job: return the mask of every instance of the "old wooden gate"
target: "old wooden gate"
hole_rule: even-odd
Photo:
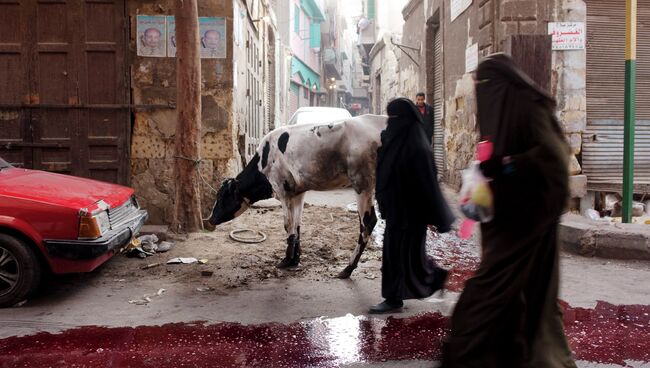
[[[0,157],[19,166],[52,171],[125,184],[128,179],[129,157],[129,97],[125,66],[126,28],[124,0],[0,0],[0,7],[0,116]]]

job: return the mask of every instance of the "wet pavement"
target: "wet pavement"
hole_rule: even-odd
[[[0,339],[0,367],[312,367],[317,368],[340,367],[435,367],[441,355],[442,338],[446,335],[449,310],[445,311],[431,299],[430,309],[439,311],[410,315],[378,318],[349,314],[333,318],[307,318],[298,322],[241,324],[210,318],[208,322],[167,323],[155,326],[114,327],[85,326]],[[585,301],[599,293],[594,290],[573,290],[567,302],[561,300],[567,337],[580,367],[589,368],[614,367],[650,368],[650,299],[642,287],[639,295],[626,298],[633,303],[620,303],[624,298],[610,298],[606,301],[593,300],[587,308]],[[427,250],[445,267],[451,269],[447,288],[454,299],[479,262],[479,249],[473,241],[460,239],[453,234],[428,235]],[[609,268],[608,262],[584,264],[585,273],[590,266],[599,273]],[[382,224],[380,224],[373,246],[380,246]],[[571,259],[573,269],[581,267],[580,261]],[[577,299],[574,295],[583,295],[578,306],[570,304]],[[632,304],[641,300],[643,304]]]
[[[196,323],[117,328],[87,327],[68,330],[58,334],[43,333],[0,340],[0,367],[267,367],[336,367],[359,363],[377,363],[389,361],[429,361],[431,366],[441,356],[441,342],[446,333],[447,318],[437,313],[428,313],[407,318],[376,319],[351,315],[329,319],[322,318],[300,323],[284,324],[243,325],[234,323],[222,323],[211,325]],[[574,308],[562,302],[567,336],[577,359],[584,362],[614,364],[620,366],[642,366],[644,362],[650,362],[650,306],[614,305],[600,301],[594,309]]]

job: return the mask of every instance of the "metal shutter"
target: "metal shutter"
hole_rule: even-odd
[[[434,154],[436,165],[440,174],[444,173],[445,167],[444,130],[442,125],[443,111],[443,100],[442,89],[443,81],[442,58],[442,33],[440,28],[435,32],[434,43],[434,94],[432,104],[434,111]]]
[[[587,128],[583,136],[582,160],[584,173],[588,176],[589,190],[621,191],[623,171],[623,145],[625,38],[625,0],[588,0],[587,8]],[[646,192],[643,184],[650,184],[650,121],[650,85],[650,4],[646,2],[638,2],[637,98],[635,160],[635,192]]]

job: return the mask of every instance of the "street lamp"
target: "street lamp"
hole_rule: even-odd
[[[328,88],[330,92],[330,106],[334,106],[336,100],[335,98],[336,96],[335,95],[337,87],[336,82],[336,78],[332,77],[331,77],[328,82]]]

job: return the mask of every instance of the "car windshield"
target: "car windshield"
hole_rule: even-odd
[[[321,111],[300,111],[296,113],[296,114],[288,125],[313,123],[318,124],[324,123],[350,118],[351,116],[348,111],[344,110],[340,110],[332,109],[333,110]]]
[[[6,168],[12,167],[12,166],[1,158],[0,159],[0,170]]]

